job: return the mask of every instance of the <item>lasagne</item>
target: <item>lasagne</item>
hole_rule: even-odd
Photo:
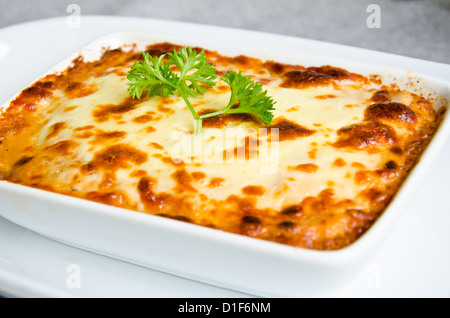
[[[377,76],[367,77],[330,65],[311,67],[293,65],[243,56],[224,56],[214,51],[205,51],[208,61],[215,66],[218,76],[229,70],[241,71],[259,83],[276,102],[273,125],[267,127],[253,117],[243,114],[222,115],[204,119],[202,136],[195,135],[193,117],[183,100],[177,96],[132,98],[128,92],[127,74],[133,64],[142,59],[142,53],[133,48],[106,49],[98,60],[86,61],[80,56],[64,71],[48,75],[23,90],[0,114],[0,179],[10,182],[123,208],[125,213],[147,213],[255,238],[308,249],[333,250],[344,248],[359,238],[385,210],[432,137],[446,109],[435,110],[432,99],[417,92],[403,90],[394,84],[385,85]],[[203,114],[223,109],[230,95],[229,87],[221,81],[202,96],[190,99],[197,113]],[[152,56],[160,56],[181,47],[170,43],[150,44],[146,49]]]

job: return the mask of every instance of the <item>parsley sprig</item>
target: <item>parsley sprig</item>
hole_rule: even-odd
[[[267,95],[267,91],[263,91],[262,85],[245,76],[241,71],[237,72],[231,71],[225,73],[221,79],[230,86],[231,94],[228,105],[219,111],[202,115],[198,115],[188,98],[194,98],[205,93],[207,89],[215,86],[217,77],[215,67],[208,62],[204,50],[198,53],[192,48],[183,47],[179,50],[159,56],[152,56],[147,52],[142,52],[144,60],[135,63],[130,70],[127,77],[129,81],[128,91],[132,97],[140,99],[144,92],[151,97],[172,95],[178,92],[190,110],[196,122],[195,133],[200,133],[203,119],[224,114],[239,113],[247,113],[252,115],[269,127],[273,121],[274,100]],[[179,72],[172,72],[173,66],[177,68]]]

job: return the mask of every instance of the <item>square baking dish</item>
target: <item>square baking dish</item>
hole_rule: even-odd
[[[422,156],[419,164],[414,168],[393,200],[383,214],[363,236],[350,246],[338,251],[319,251],[302,249],[223,232],[216,230],[147,214],[131,211],[6,182],[0,181],[1,216],[15,223],[52,239],[86,250],[186,278],[263,297],[311,297],[331,294],[349,283],[370,261],[381,246],[401,215],[407,211],[408,202],[420,184],[422,177],[430,167],[450,132],[450,121],[446,115],[438,131]],[[419,88],[423,92],[437,98],[436,107],[445,106],[450,97],[450,66],[440,74],[422,72],[429,62],[418,61],[407,70],[389,68],[385,66],[334,58],[331,51],[318,55],[313,48],[300,50],[284,37],[279,37],[286,46],[273,46],[257,39],[246,44],[233,42],[226,37],[221,41],[214,41],[209,38],[177,36],[173,34],[130,32],[118,32],[101,37],[60,62],[39,77],[63,70],[68,67],[75,58],[81,55],[87,60],[94,60],[99,57],[105,48],[113,49],[124,45],[137,44],[141,49],[150,44],[161,42],[203,47],[229,56],[246,55],[262,59],[307,66],[330,65],[337,66],[362,75],[381,74],[384,82],[396,81],[400,87]],[[2,105],[3,110],[13,100],[14,96]],[[420,69],[421,73],[415,73],[414,69]]]

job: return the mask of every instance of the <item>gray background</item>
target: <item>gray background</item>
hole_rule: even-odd
[[[254,30],[332,42],[450,64],[450,0],[220,0],[108,0],[0,0],[0,28],[19,23],[59,16],[68,16],[66,9],[69,4],[78,4],[82,15],[114,15],[143,17],[190,22]],[[369,4],[378,4],[381,9],[381,28],[371,28],[367,27],[367,20],[371,13],[366,11]]]

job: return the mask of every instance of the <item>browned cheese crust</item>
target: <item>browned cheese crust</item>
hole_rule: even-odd
[[[217,174],[203,163],[172,160],[168,149],[161,139],[161,129],[158,123],[171,122],[180,112],[176,110],[176,97],[158,98],[151,108],[140,105],[151,100],[147,95],[140,100],[124,97],[119,100],[99,100],[83,106],[92,119],[86,122],[72,118],[81,107],[78,102],[92,97],[102,89],[102,82],[91,79],[104,79],[112,75],[121,78],[125,87],[127,71],[135,61],[141,60],[141,54],[135,50],[114,49],[105,51],[99,60],[88,62],[79,57],[63,72],[46,76],[21,92],[2,113],[0,119],[0,178],[7,181],[132,210],[166,217],[220,230],[298,247],[322,250],[334,250],[348,246],[362,235],[386,208],[411,170],[417,162],[443,117],[445,109],[434,111],[432,99],[415,92],[404,92],[395,85],[376,85],[375,80],[333,66],[307,67],[262,60],[245,56],[228,57],[212,51],[206,51],[207,59],[216,66],[218,75],[229,69],[239,69],[264,85],[273,85],[284,92],[301,96],[314,89],[322,90],[310,98],[320,105],[330,105],[331,116],[339,116],[342,110],[359,109],[360,116],[340,127],[327,128],[325,123],[301,121],[293,115],[304,109],[306,103],[276,103],[280,109],[271,128],[278,128],[280,147],[289,144],[294,153],[285,163],[280,157],[283,174],[273,174],[273,184],[250,178],[237,187],[232,187],[233,167],[227,166],[228,174]],[[203,122],[204,129],[224,129],[241,125],[252,129],[267,128],[251,116],[234,114],[209,118]],[[242,155],[248,160],[258,155],[259,138],[249,134],[238,147],[223,150],[223,157]],[[358,104],[338,105],[337,101],[347,89],[369,92]],[[311,185],[325,168],[336,172],[335,176],[302,194],[303,185]],[[180,47],[168,42],[148,46],[147,51],[158,56]],[[342,181],[350,182],[355,190],[347,197],[337,195]],[[228,87],[223,82],[208,91],[210,95],[228,94]],[[195,106],[200,114],[215,110],[203,98]],[[378,158],[377,163],[348,159],[360,154]],[[338,154],[324,164],[322,149]],[[163,167],[169,176],[162,179],[160,171]],[[267,198],[276,198],[278,203],[271,205]],[[295,143],[307,141],[307,147]],[[134,125],[131,130],[126,128],[129,123]],[[71,121],[58,119],[69,116]],[[123,178],[131,181],[124,185]]]

